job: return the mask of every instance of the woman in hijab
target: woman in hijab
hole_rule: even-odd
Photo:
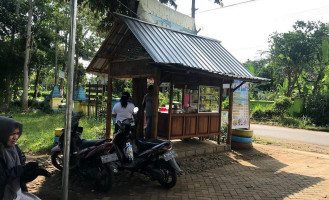
[[[36,196],[27,192],[26,183],[31,181],[35,179],[38,175],[41,175],[49,177],[51,175],[47,171],[38,167],[38,163],[34,162],[30,162],[25,165],[25,161],[26,159],[24,155],[16,144],[17,140],[18,140],[22,133],[22,125],[13,119],[0,116],[0,200],[36,200],[40,199]]]

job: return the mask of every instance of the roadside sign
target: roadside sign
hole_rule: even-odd
[[[65,74],[64,71],[59,70],[58,74],[59,72],[59,78],[63,78],[64,79],[65,78]]]

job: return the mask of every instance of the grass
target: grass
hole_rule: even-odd
[[[275,126],[279,126],[292,128],[296,128],[309,130],[320,131],[329,132],[329,127],[318,127],[314,125],[311,125],[303,120],[304,119],[295,118],[291,117],[287,118],[280,118],[276,117],[271,120],[257,119],[251,119],[251,123],[256,124],[270,125]]]
[[[20,147],[24,152],[28,152],[34,154],[40,154],[49,153],[51,148],[54,146],[54,130],[57,128],[64,128],[65,118],[65,113],[60,113],[48,114],[38,111],[35,112],[11,114],[11,116],[17,121],[23,124],[23,135],[19,138],[18,143]],[[97,121],[93,119],[88,119],[87,117],[83,117],[80,121],[80,126],[84,127],[84,131],[81,138],[90,139],[96,139],[96,133],[104,133],[106,124],[103,122]]]
[[[280,145],[278,141],[270,140],[257,137],[253,136],[253,143],[268,145]]]

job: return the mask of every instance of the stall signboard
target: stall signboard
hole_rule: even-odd
[[[249,114],[249,95],[248,91],[249,87],[248,83],[244,83],[243,85],[239,87],[236,91],[234,91],[233,97],[233,101],[232,120],[232,129],[245,128],[249,128],[250,115]],[[234,84],[234,88],[238,86],[243,82],[241,81],[235,81]]]
[[[196,34],[197,32],[195,26],[195,22],[194,18],[189,17],[189,16],[172,9],[162,4],[157,0],[139,0],[139,2],[137,14],[138,19],[159,25],[165,27],[171,28],[177,30],[187,32],[192,34]]]

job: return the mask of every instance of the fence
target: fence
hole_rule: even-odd
[[[88,99],[87,112],[88,117],[93,117],[97,120],[105,121],[106,120],[107,100],[107,85],[103,85],[98,83],[94,84],[90,83],[85,86],[86,90],[86,95]]]

